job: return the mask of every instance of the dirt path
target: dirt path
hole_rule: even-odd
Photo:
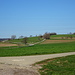
[[[67,53],[63,53],[55,54],[41,55],[27,56],[11,57],[0,57],[0,75],[39,75],[36,69],[34,68],[33,68],[32,64],[33,64],[40,61],[47,59],[49,59],[59,57],[71,55],[75,55],[75,52],[69,52]]]

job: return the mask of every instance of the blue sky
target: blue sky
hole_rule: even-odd
[[[0,38],[5,37],[11,37],[11,35],[16,35],[18,37],[22,35],[24,36],[37,35],[44,34],[46,32],[55,32],[59,34],[69,33],[72,32],[72,33],[75,32],[75,0],[0,0]]]

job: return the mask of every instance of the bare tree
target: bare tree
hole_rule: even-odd
[[[65,39],[68,39],[68,36],[66,36]]]
[[[24,37],[23,42],[25,44],[27,44],[28,38],[26,37]]]
[[[61,39],[64,39],[64,37],[61,37]]]
[[[70,36],[70,40],[71,39],[74,37]]]
[[[25,38],[24,37],[24,36],[20,36],[19,39]]]
[[[32,35],[29,36],[32,37]]]
[[[11,38],[12,39],[16,39],[16,35],[12,35]]]
[[[50,39],[50,33],[48,33],[46,32],[43,36],[44,39]]]

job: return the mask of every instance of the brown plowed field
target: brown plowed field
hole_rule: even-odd
[[[6,43],[8,44],[4,43],[6,44],[0,44],[0,47],[12,46],[17,46],[17,44],[10,44]]]
[[[42,42],[42,44],[46,44],[53,43],[62,43],[67,42],[71,42],[75,41],[75,40],[44,40],[46,41]]]

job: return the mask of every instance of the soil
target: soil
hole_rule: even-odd
[[[67,42],[71,42],[75,41],[75,40],[45,40],[42,44],[54,43],[62,43]]]
[[[35,70],[24,67],[15,66],[11,65],[4,64],[0,64],[0,75],[41,75],[35,71]]]
[[[0,47],[12,46],[17,46],[17,44],[0,44]]]

